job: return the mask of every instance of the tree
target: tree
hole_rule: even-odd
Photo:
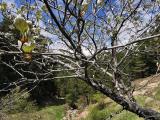
[[[30,63],[25,61],[22,55],[10,55],[2,54],[0,60],[0,80],[1,78],[0,85],[0,90],[1,88],[0,95],[1,97],[5,95],[14,88],[18,86],[19,86],[22,91],[26,89],[31,92],[31,94],[30,99],[34,99],[37,103],[41,105],[43,102],[44,104],[47,102],[52,98],[56,96],[57,92],[57,86],[55,85],[55,81],[49,80],[49,78],[53,78],[56,75],[51,72],[47,75],[48,71],[45,71],[49,68],[54,69],[52,68],[56,66],[56,62],[51,61],[47,60],[48,61],[44,60],[44,59],[42,55],[34,55],[35,60]],[[3,19],[0,24],[1,28],[0,31],[0,49],[1,51],[5,51],[7,52],[11,50],[14,51],[19,51],[19,49],[17,46],[17,41],[20,37],[20,34],[18,30],[14,29],[13,28],[13,19],[10,18],[9,15],[5,15],[7,16],[3,16]],[[47,42],[47,41],[51,41],[45,37],[41,35],[39,35],[36,39],[36,43],[38,48],[36,50],[40,52],[43,52],[48,51]],[[44,76],[47,76],[45,81],[38,82],[40,81],[36,81],[36,77],[39,77],[44,78]],[[32,79],[32,81],[28,81],[28,79]],[[52,64],[50,67],[50,61]],[[23,78],[25,79],[20,79]]]
[[[131,67],[130,71],[131,69],[132,71],[132,76],[134,73],[137,74],[141,75],[141,77],[148,76],[156,73],[157,69],[157,67],[156,63],[159,62],[160,58],[159,60],[159,43],[160,43],[159,39],[157,39],[153,40],[155,39],[148,41],[143,42],[145,41],[140,42],[135,45],[135,49],[137,47],[139,47],[138,51],[135,52],[130,56],[131,60],[129,62],[129,67]],[[159,17],[156,17],[155,21],[151,28],[152,29],[147,30],[144,35],[148,36],[150,35],[154,35],[159,33]],[[139,76],[136,75],[134,78]],[[136,72],[137,71],[139,72]]]
[[[160,119],[160,114],[156,111],[139,106],[135,100],[132,93],[134,89],[127,83],[132,82],[128,78],[124,71],[123,66],[125,66],[127,60],[132,52],[138,50],[133,44],[149,40],[156,38],[160,36],[160,34],[152,35],[146,37],[145,32],[154,24],[155,20],[158,16],[159,10],[159,0],[155,1],[151,0],[142,1],[144,0],[114,0],[116,1],[108,0],[43,0],[36,0],[35,3],[41,5],[41,17],[38,13],[38,20],[44,20],[48,28],[47,30],[58,37],[57,41],[60,41],[65,47],[59,49],[59,52],[55,53],[46,53],[43,55],[53,55],[53,57],[48,57],[48,59],[55,60],[64,68],[72,71],[73,74],[70,76],[64,76],[65,78],[70,77],[76,77],[84,81],[95,89],[106,95],[119,104],[123,106],[123,108],[138,115],[139,116],[149,120],[149,119],[158,120]],[[50,21],[46,23],[46,17]],[[122,52],[122,56],[118,57]],[[94,75],[99,74],[101,75]]]

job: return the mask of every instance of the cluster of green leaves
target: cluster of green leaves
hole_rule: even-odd
[[[0,4],[0,10],[2,11],[6,11],[7,8],[7,4],[4,2]]]
[[[35,47],[35,43],[31,42],[34,40],[28,38],[31,38],[31,33],[30,35],[31,31],[30,31],[32,28],[32,23],[31,21],[27,21],[20,15],[19,15],[15,18],[14,23],[14,27],[15,25],[16,29],[20,31],[22,38],[21,36],[20,42],[22,43],[20,47],[23,48],[21,49],[23,53],[24,51],[24,56],[26,60],[30,61],[32,57],[31,56],[32,51],[33,51],[36,46]],[[29,44],[26,44],[27,43]]]

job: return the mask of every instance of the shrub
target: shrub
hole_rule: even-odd
[[[20,87],[16,87],[16,88],[11,91],[11,92],[1,99],[1,105],[2,109],[1,107],[3,113],[10,113],[25,112],[30,112],[36,109],[36,107],[33,101],[29,101],[28,99],[30,95],[29,94],[27,91],[28,90],[22,90],[21,92]]]

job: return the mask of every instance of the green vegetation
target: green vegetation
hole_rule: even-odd
[[[19,86],[17,88],[11,91],[7,96],[3,97],[2,102],[3,104],[7,102],[12,98],[12,105],[11,103],[8,109],[8,107],[4,107],[2,112],[1,115],[3,115],[4,119],[5,120],[54,120],[62,120],[62,119],[65,115],[67,108],[66,110],[66,105],[52,105],[44,107],[39,107],[32,101],[28,100],[30,94],[25,91],[20,91],[20,90]],[[100,93],[97,92],[90,97],[90,104],[88,107],[88,115],[82,120],[104,120],[112,116],[112,120],[143,120],[143,119],[132,113],[124,110],[122,112],[122,107],[110,99],[105,97],[105,96]],[[159,102],[160,90],[158,86],[154,91],[155,95],[153,99],[151,95],[149,96],[145,96],[139,95],[135,96],[135,98],[140,105],[144,107],[153,108],[158,111],[160,111],[160,100]],[[79,98],[78,101],[79,101],[78,106],[80,108],[79,106],[82,105],[83,100],[79,100],[82,98]],[[83,108],[82,110],[79,111],[83,111]],[[21,96],[23,97],[18,97]]]
[[[44,115],[46,112],[46,116],[48,114],[48,117],[45,117],[48,119],[46,120],[51,120],[53,115],[54,117],[54,119],[57,120],[61,120],[63,117],[65,112],[64,107],[64,105],[61,105],[57,106],[52,106],[44,108],[39,112],[42,112]]]
[[[91,104],[89,107],[89,112],[88,116],[83,120],[104,120],[110,116],[112,113],[113,115],[112,120],[143,120],[143,118],[140,118],[136,115],[132,113],[125,110],[124,110],[118,114],[113,114],[115,113],[120,110],[121,110],[121,106],[120,106],[108,98],[104,99],[103,97],[103,100],[99,101],[95,104]],[[158,111],[160,111],[160,100],[159,102],[160,95],[160,91],[159,86],[154,92],[156,93],[154,97],[154,98],[147,96],[143,96],[141,95],[135,96],[136,101],[142,106],[145,107],[149,108],[153,108]],[[99,95],[95,94],[95,96],[100,96],[100,93]]]
[[[119,114],[112,118],[112,120],[142,120],[144,119],[140,118],[136,115],[132,113],[127,111],[123,111],[123,112]]]
[[[90,106],[89,110],[90,112],[86,119],[87,120],[104,120],[112,114],[110,113],[117,111],[121,109],[121,107],[110,100],[108,101],[109,100],[105,101],[107,100],[103,100],[99,102],[95,105],[91,106]]]
[[[86,120],[106,120],[106,118],[109,118],[111,114],[113,115],[112,120],[142,120],[144,119],[140,118],[136,115],[130,112],[126,111],[125,110],[119,113],[120,114],[114,114],[117,112],[121,110],[122,109],[121,106],[120,106],[114,102],[110,100],[109,101],[108,103],[103,103],[103,106],[102,103],[99,103],[95,105],[91,105],[89,108],[89,112],[90,111],[87,117],[88,118],[83,119]],[[103,107],[101,108],[100,106],[102,105]]]
[[[49,106],[41,109],[41,110],[33,112],[27,113],[25,113],[21,112],[23,113],[11,114],[9,115],[9,119],[12,120],[23,120],[21,119],[26,120],[62,120],[62,119],[64,115],[64,105],[61,105],[57,106]]]
[[[2,110],[1,111],[1,115],[6,116],[6,117],[2,119],[7,120],[27,120],[61,120],[65,114],[64,105],[56,105],[52,106],[42,107],[41,108],[37,106],[34,102],[34,101],[29,100],[30,94],[25,90],[20,91],[20,87],[16,87],[16,88],[11,91],[11,92],[1,99]]]
[[[20,88],[21,87],[17,87],[14,89],[8,94],[4,97],[2,97],[1,102],[2,107],[2,111],[3,113],[7,113],[12,114],[20,112],[27,112],[25,113],[35,111],[37,108],[34,102],[35,101],[30,101],[29,98],[30,94],[25,90],[21,91]]]

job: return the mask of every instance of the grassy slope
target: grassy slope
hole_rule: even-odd
[[[140,118],[136,115],[130,112],[123,110],[125,111],[120,112],[120,114],[113,114],[116,112],[120,110],[121,110],[122,107],[116,104],[116,103],[109,99],[105,99],[104,101],[105,103],[103,109],[99,109],[99,104],[102,104],[100,102],[95,105],[90,105],[89,108],[89,112],[88,116],[83,120],[104,120],[110,116],[112,113],[113,115],[112,120],[142,120],[144,119]],[[139,104],[145,107],[151,108],[155,110],[160,111],[160,101],[152,98],[151,97],[143,96],[136,96],[136,99]],[[157,95],[160,96],[160,94]]]
[[[92,105],[89,106],[89,113],[87,117],[83,120],[104,120],[109,117],[109,115],[113,114],[114,117],[112,117],[112,120],[143,120],[143,118],[140,118],[136,115],[130,112],[126,111],[119,112],[121,113],[116,115],[114,113],[120,110],[121,108],[122,107],[118,105],[114,102],[108,98],[105,99],[100,101],[96,104]],[[155,110],[160,111],[160,86],[159,82],[160,80],[160,76],[152,76],[145,79],[141,79],[137,80],[135,84],[139,84],[138,87],[143,86],[143,83],[146,84],[146,81],[149,80],[148,84],[145,87],[138,91],[136,91],[136,93],[135,97],[137,101],[140,105],[145,107],[154,109]],[[99,109],[99,107],[98,107],[102,102],[103,100],[104,104],[103,109]],[[150,90],[150,86],[152,84],[151,88]],[[155,84],[155,86],[152,85]]]

